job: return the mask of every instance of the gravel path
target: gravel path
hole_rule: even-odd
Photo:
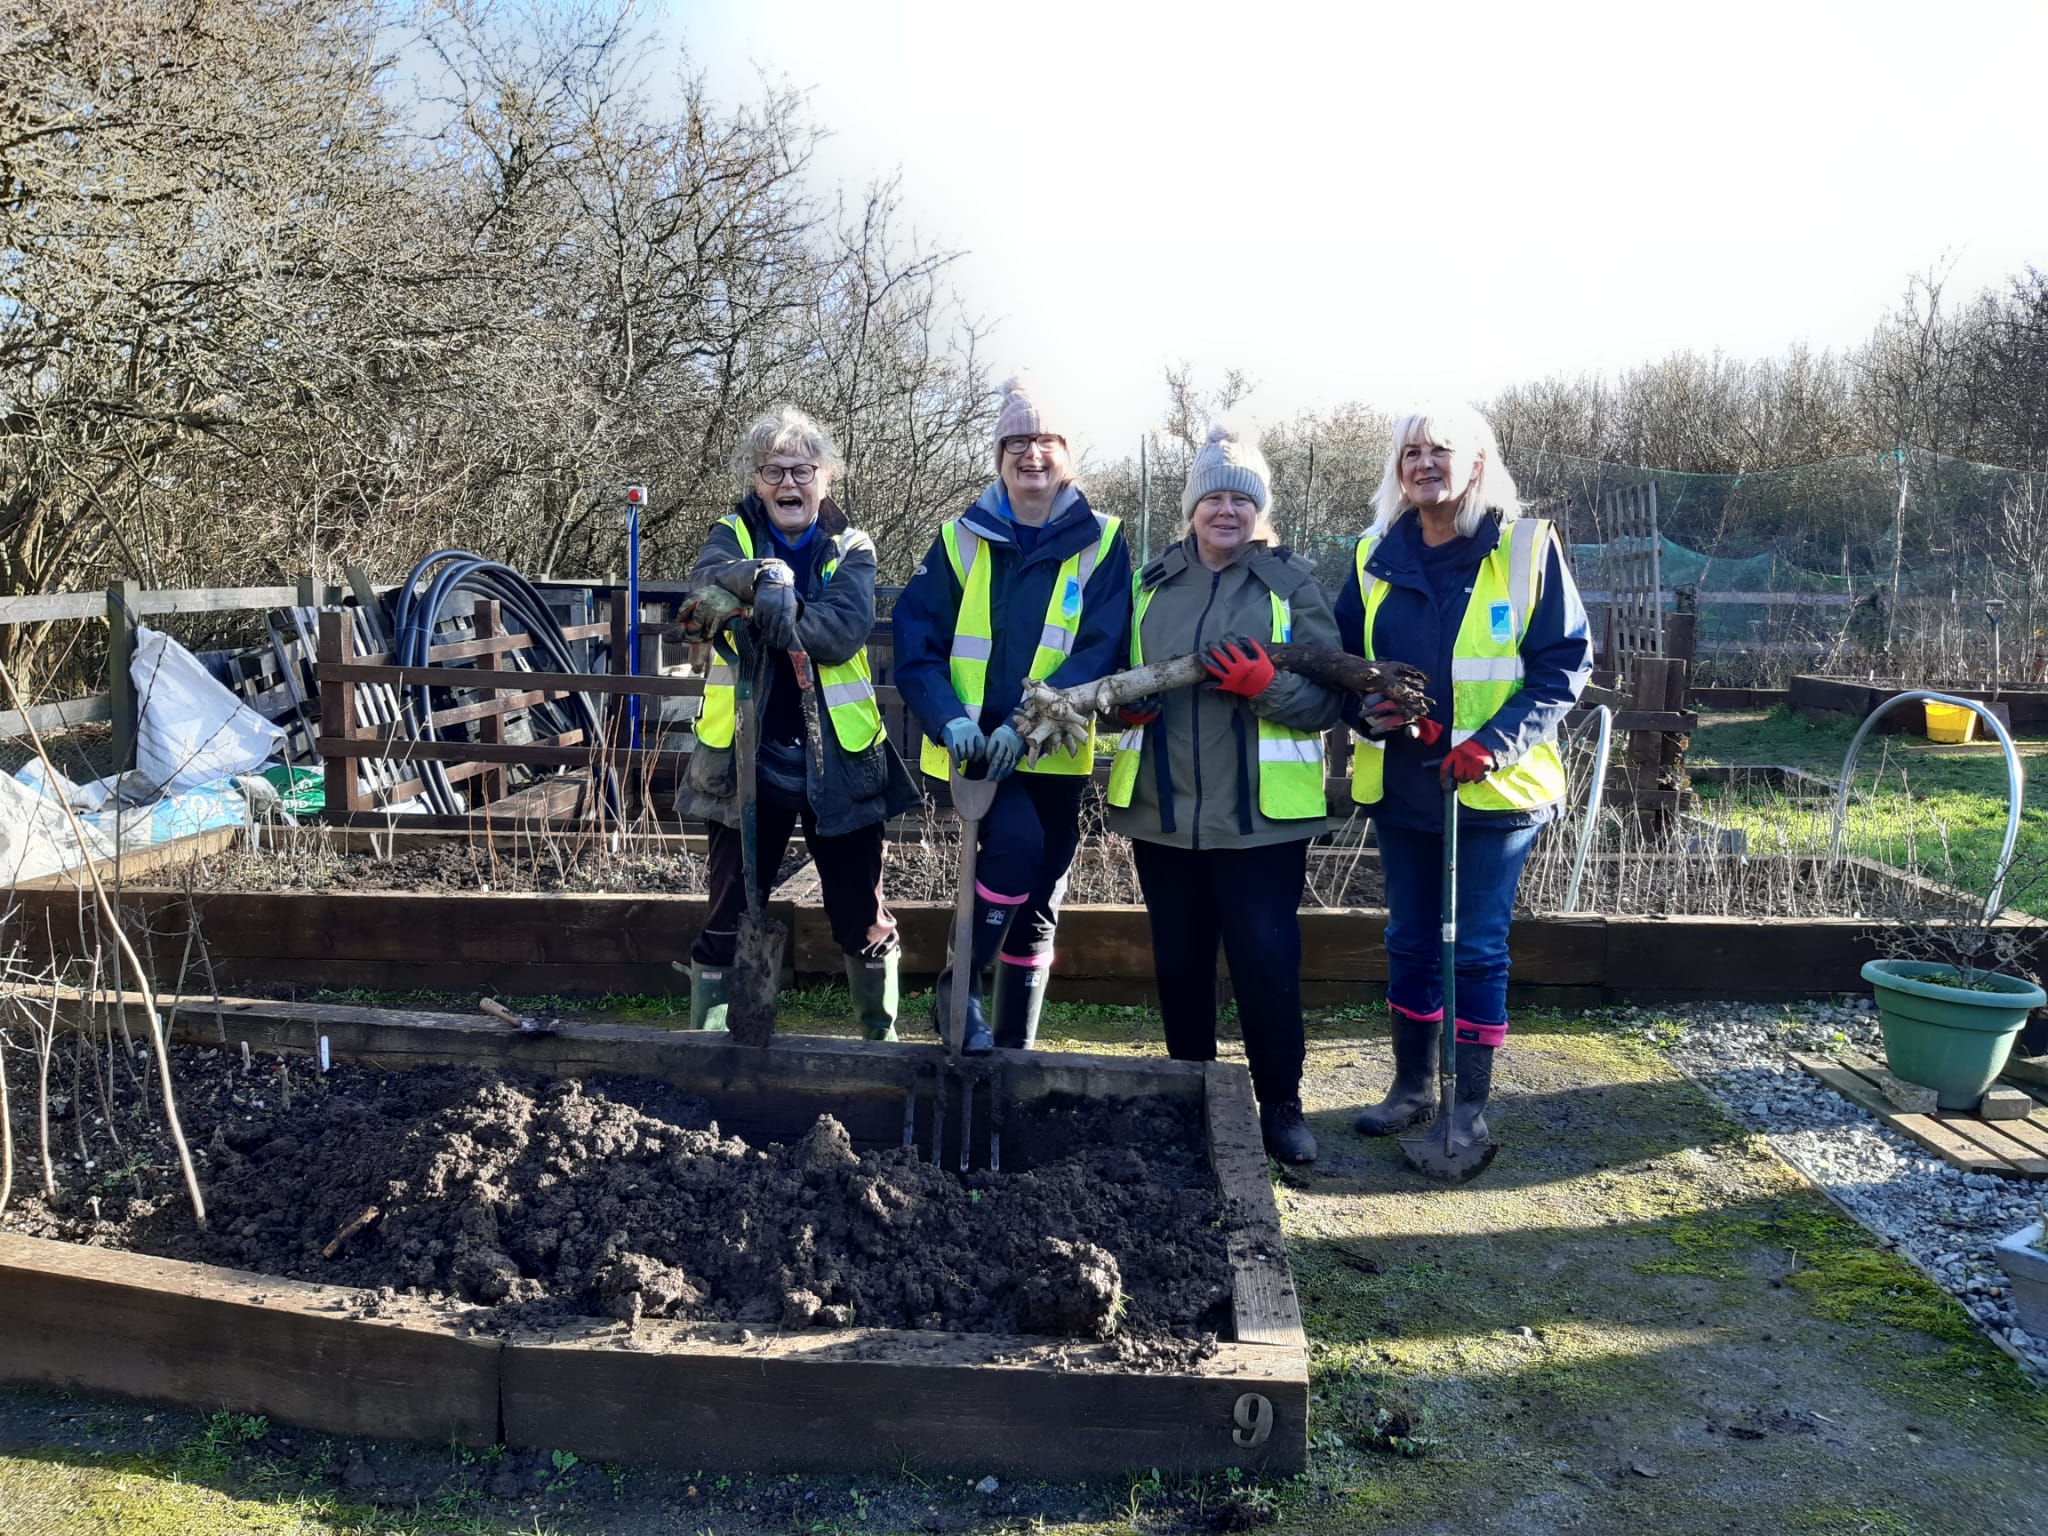
[[[1938,1160],[1801,1070],[1787,1052],[1820,1052],[1841,1045],[1883,1058],[1875,1007],[1866,999],[1834,1004],[1807,1002],[1783,1006],[1704,1004],[1683,1008],[1622,1008],[1611,1011],[1618,1027],[1668,1047],[1672,1060],[1869,1228],[1916,1259],[1995,1338],[2012,1346],[2040,1372],[2048,1376],[2048,1338],[2021,1330],[2012,1309],[2009,1282],[1995,1260],[1994,1243],[2042,1216],[2044,1187],[1961,1171]]]

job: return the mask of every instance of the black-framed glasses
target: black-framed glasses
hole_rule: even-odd
[[[785,479],[796,485],[807,485],[813,482],[818,466],[810,464],[788,466],[764,464],[756,466],[756,473],[759,478],[770,485],[780,485]]]
[[[1015,436],[1004,439],[1002,449],[1003,453],[1013,456],[1020,456],[1033,446],[1049,454],[1063,445],[1063,438],[1049,433],[1033,436]]]

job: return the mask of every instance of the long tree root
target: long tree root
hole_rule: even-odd
[[[1026,681],[1024,697],[1010,723],[1024,738],[1033,763],[1046,754],[1080,750],[1085,746],[1092,720],[1155,695],[1211,681],[1199,654],[1188,654],[1151,663],[1068,689],[1054,689],[1039,681]],[[1264,647],[1276,668],[1303,676],[1331,688],[1359,694],[1377,693],[1401,704],[1417,718],[1428,714],[1427,676],[1418,669],[1399,661],[1370,661],[1332,647],[1305,643],[1281,642]]]

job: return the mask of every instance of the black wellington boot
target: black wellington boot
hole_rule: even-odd
[[[1395,1074],[1388,1095],[1378,1104],[1367,1109],[1354,1119],[1354,1130],[1369,1137],[1393,1135],[1434,1119],[1438,1095],[1436,1073],[1441,1025],[1438,1021],[1417,1019],[1398,1009],[1393,1009],[1391,1022]]]
[[[1468,1144],[1481,1143],[1491,1139],[1484,1115],[1491,1088],[1495,1047],[1460,1042],[1457,1047],[1456,1078],[1453,1106],[1453,1130],[1457,1139]]]
[[[1260,1107],[1260,1117],[1263,1143],[1267,1152],[1278,1161],[1286,1164],[1299,1165],[1315,1162],[1318,1146],[1306,1122],[1299,1097]]]
[[[977,894],[973,911],[973,929],[966,1022],[961,1047],[962,1055],[987,1054],[995,1046],[984,1003],[988,983],[986,974],[1000,947],[1016,908],[994,903]],[[949,1025],[953,974],[951,942],[946,967],[934,988],[932,1017],[935,1031],[944,1039]]]
[[[999,1049],[1031,1049],[1035,1044],[1049,976],[1049,967],[1013,964],[999,955],[995,968],[993,999],[993,1030],[995,1047]]]

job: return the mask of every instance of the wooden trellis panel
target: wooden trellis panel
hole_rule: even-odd
[[[1647,483],[1607,493],[1603,500],[1601,525],[1607,536],[1605,562],[1611,589],[1608,626],[1609,644],[1606,665],[1621,666],[1617,658],[1632,655],[1662,657],[1665,653],[1664,617],[1661,606],[1661,540],[1655,484]]]

